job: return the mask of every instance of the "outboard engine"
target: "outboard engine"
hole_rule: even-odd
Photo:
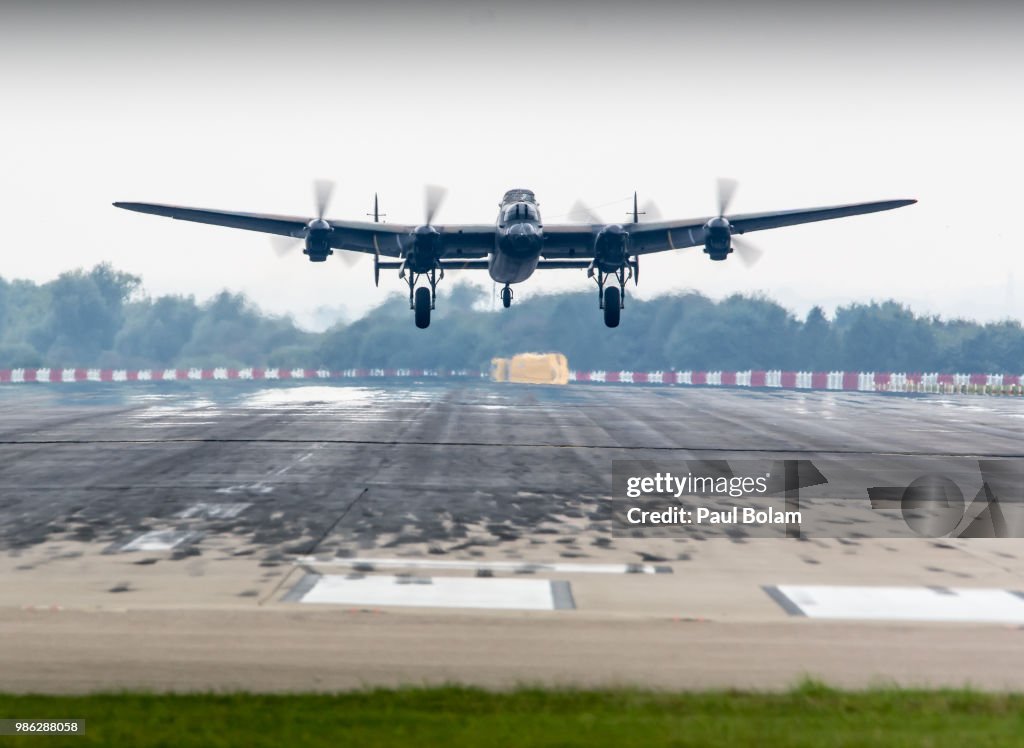
[[[705,245],[704,252],[714,261],[724,261],[732,251],[731,242],[731,226],[728,220],[720,216],[708,221],[704,226],[705,236]]]
[[[309,222],[306,235],[304,252],[311,262],[324,262],[333,252],[330,246],[330,237],[333,230],[329,223],[320,217]]]

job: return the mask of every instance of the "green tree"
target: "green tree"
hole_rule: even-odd
[[[935,370],[943,365],[936,355],[936,335],[929,320],[915,317],[910,309],[894,301],[866,305],[854,304],[837,310],[836,325],[840,332],[842,351],[841,361],[845,370],[906,371]]]
[[[814,371],[825,371],[835,369],[839,364],[836,340],[831,325],[820,306],[814,306],[808,313],[799,332],[796,348],[796,367],[803,369],[808,369]]]
[[[116,271],[107,264],[97,266],[87,273],[80,270],[64,273],[48,285],[51,299],[49,313],[36,342],[44,344],[47,350],[47,359],[55,365],[66,365],[97,360],[101,353],[111,348],[123,321],[123,306],[141,282],[138,277]]]
[[[193,297],[164,296],[153,300],[148,299],[128,305],[125,311],[125,322],[115,338],[115,349],[124,359],[136,362],[140,365],[169,367],[177,360],[183,348],[192,338],[195,326],[201,312]]]
[[[962,343],[961,361],[972,361],[972,370],[984,373],[1024,373],[1024,331],[1018,321],[1005,321],[996,323],[990,323],[979,329]]]
[[[6,323],[7,317],[7,311],[8,283],[0,276],[0,341],[4,340],[5,334]]]

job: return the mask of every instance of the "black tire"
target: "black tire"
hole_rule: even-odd
[[[507,286],[502,288],[501,292],[501,296],[502,302],[504,308],[510,308],[512,301],[512,290]]]
[[[620,293],[618,287],[610,287],[605,290],[604,297],[604,320],[607,327],[614,328],[618,326],[620,321]]]
[[[429,289],[425,287],[421,287],[416,290],[414,299],[415,303],[415,323],[418,328],[424,329],[430,326],[431,307],[431,294]]]

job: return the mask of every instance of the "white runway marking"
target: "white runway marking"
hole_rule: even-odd
[[[249,485],[238,485],[217,489],[215,493],[228,495],[232,495],[240,493],[256,493],[265,494],[273,492],[274,488],[261,482]]]
[[[359,571],[373,571],[377,569],[417,569],[428,570],[457,569],[499,571],[515,573],[591,573],[614,574],[632,573],[647,574],[672,573],[672,569],[668,566],[644,564],[597,564],[575,563],[544,563],[456,560],[410,559],[396,558],[341,558],[319,559],[309,556],[295,558],[294,563],[312,566],[340,566],[354,568]]]
[[[279,476],[287,473],[290,469],[303,462],[304,462],[314,455],[310,452],[303,455],[292,463],[280,469],[274,473],[275,476]]]
[[[370,405],[375,404],[379,398],[387,397],[389,393],[381,389],[368,387],[352,386],[343,387],[311,385],[284,389],[268,388],[247,397],[243,402],[244,407],[277,409],[283,406],[296,405],[300,406],[312,403],[328,407]]]
[[[1007,590],[978,588],[882,587],[842,586],[809,586],[782,585],[772,588],[766,588],[766,592],[791,613],[826,619],[942,621],[959,622],[1024,623],[1024,597]]]
[[[121,552],[140,551],[158,551],[171,550],[185,542],[196,537],[195,533],[186,531],[170,530],[158,530],[148,532],[134,539],[120,548]]]
[[[177,517],[183,519],[195,518],[212,519],[228,519],[235,518],[251,505],[251,503],[240,502],[236,503],[211,503],[199,502],[178,513]]]
[[[263,479],[257,482],[249,485],[245,484],[216,489],[216,493],[221,494],[232,495],[240,493],[257,493],[264,494],[274,492],[274,487],[267,485]],[[301,456],[297,459],[273,473],[273,477],[280,477],[296,466],[306,461],[312,457],[314,453],[310,452]]]
[[[542,580],[450,577],[418,578],[395,576],[352,576],[308,574],[284,599],[291,602],[377,606],[503,609],[516,610],[550,610],[574,607],[567,583]]]

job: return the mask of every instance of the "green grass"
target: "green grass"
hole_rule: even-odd
[[[39,746],[219,747],[224,746],[552,746],[875,746],[1024,746],[1024,694],[995,695],[963,690],[926,691],[887,689],[846,692],[807,682],[786,693],[706,692],[668,694],[634,690],[561,690],[523,689],[504,694],[459,687],[378,690],[328,695],[185,694],[181,695],[122,693],[72,697],[0,695],[0,717],[83,718],[88,722],[85,737],[0,737],[0,742]]]

